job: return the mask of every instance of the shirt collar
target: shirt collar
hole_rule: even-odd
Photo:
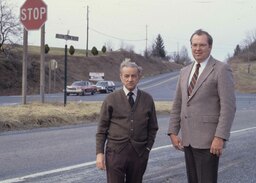
[[[123,85],[123,90],[124,90],[126,97],[127,95],[130,91],[124,86]],[[136,98],[138,90],[136,86],[135,89],[132,91],[130,92],[134,92],[133,93]]]
[[[200,63],[200,67],[202,68],[206,68],[205,67],[207,64],[211,55],[209,55],[209,57],[202,62]],[[194,66],[198,63],[195,59],[194,63],[195,62]]]

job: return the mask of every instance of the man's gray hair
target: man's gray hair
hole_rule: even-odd
[[[142,72],[142,70],[143,70],[141,66],[139,66],[134,62],[132,62],[130,58],[125,58],[122,62],[120,66],[120,74],[123,68],[124,67],[128,67],[137,68],[140,76]]]

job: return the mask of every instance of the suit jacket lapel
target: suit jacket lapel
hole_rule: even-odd
[[[181,79],[183,85],[185,85],[181,88],[185,88],[187,89],[183,92],[187,92],[185,94],[186,97],[188,94],[187,90],[188,91],[189,80],[190,74],[192,70],[194,64],[190,64],[188,67],[184,68],[184,74],[182,74],[182,78]]]
[[[211,57],[210,57],[208,62],[205,68],[199,77],[191,94],[190,99],[191,99],[196,92],[200,87],[205,80],[213,70],[214,69],[213,65],[214,66],[216,61]]]

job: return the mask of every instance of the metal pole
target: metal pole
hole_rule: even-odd
[[[146,25],[146,45],[145,52],[145,56],[148,57],[147,43],[148,39],[148,25]]]
[[[51,85],[52,77],[51,75],[53,74],[51,74],[52,70],[52,60],[51,60],[48,65],[49,67],[49,81],[48,85],[49,83],[49,88],[48,92],[50,95],[51,91],[51,87],[52,83]]]
[[[55,89],[56,77],[56,70],[55,67],[53,71],[54,73],[54,79],[53,90],[55,93]]]
[[[89,39],[88,41],[89,37],[89,6],[87,6],[87,35],[86,48],[86,57],[88,57],[88,43]]]
[[[41,29],[41,51],[40,56],[41,54],[40,59],[40,90],[41,102],[44,103],[44,98],[45,82],[45,25],[43,25]]]
[[[67,85],[67,44],[65,44],[65,56],[64,71],[64,106],[66,106],[67,96],[67,89],[66,91],[67,87],[66,89]]]
[[[22,104],[26,104],[27,87],[27,62],[28,46],[28,32],[24,27],[23,32],[23,57],[22,74]]]

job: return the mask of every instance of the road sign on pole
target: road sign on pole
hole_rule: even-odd
[[[26,103],[27,71],[27,54],[28,40],[27,42],[28,37],[27,35],[29,30],[36,30],[41,28],[41,38],[40,69],[40,90],[41,100],[43,104],[44,102],[45,69],[44,65],[45,59],[44,47],[45,41],[45,23],[47,19],[47,5],[42,1],[44,0],[26,0],[24,4],[20,7],[20,21],[23,25],[24,26],[24,30],[23,45],[25,49],[23,51],[23,66],[24,64],[22,83],[22,101],[24,105]]]
[[[47,19],[47,6],[44,2],[43,0],[26,0],[24,4],[21,6],[20,11],[20,21],[23,25],[26,30],[36,30],[41,28],[45,23]]]
[[[65,53],[64,64],[64,106],[66,106],[67,96],[67,89],[66,91],[67,85],[67,44],[65,44],[65,50],[64,55]],[[67,35],[69,34],[69,30],[68,33],[66,35],[60,34],[56,34],[56,38],[61,39],[63,39],[67,41],[70,40],[74,41],[78,41],[79,37]]]
[[[79,37],[67,35],[60,34],[56,34],[56,38],[61,39],[65,39],[67,42],[67,40],[78,41]]]

